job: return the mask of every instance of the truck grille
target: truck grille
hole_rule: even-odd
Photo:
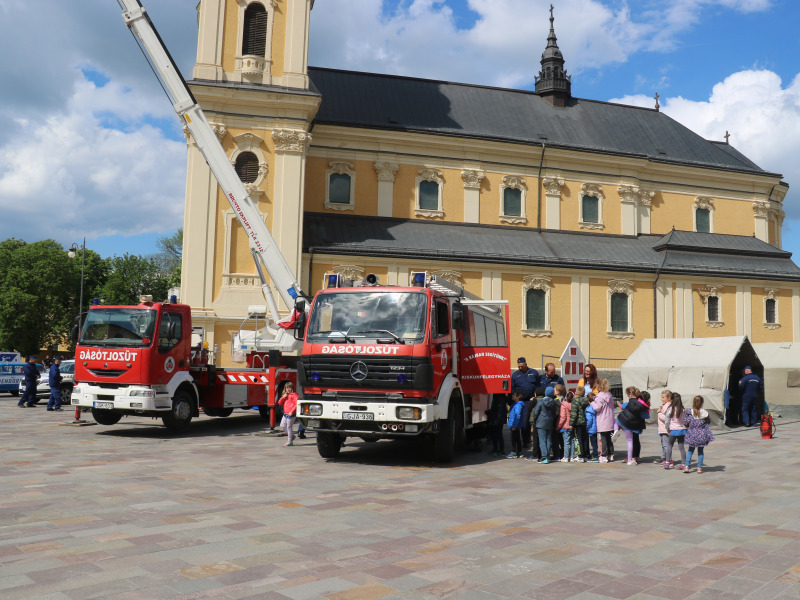
[[[95,369],[88,369],[90,373],[98,377],[116,377],[120,376],[127,371],[121,370]]]
[[[415,381],[430,378],[424,376],[420,377],[420,367],[423,371],[430,370],[430,357],[417,358],[411,357],[386,357],[313,355],[302,358],[302,374],[305,384],[313,386],[356,389],[361,388],[402,390],[407,389],[419,389],[414,385]],[[313,379],[317,376],[318,380]]]

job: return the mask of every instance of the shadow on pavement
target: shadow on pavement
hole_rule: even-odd
[[[186,438],[231,436],[240,435],[250,435],[268,430],[268,424],[257,414],[234,414],[228,417],[207,417],[193,420],[185,431],[174,432],[166,428],[160,419],[148,420],[142,417],[134,417],[128,420],[124,417],[120,422],[112,426],[102,426],[95,432],[99,435],[114,437],[139,438],[166,439],[179,437]]]

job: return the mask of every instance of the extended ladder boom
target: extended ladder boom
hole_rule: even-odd
[[[259,214],[257,209],[215,134],[139,0],[118,0],[126,24],[140,41],[168,94],[176,112],[183,120],[229,202],[237,218],[249,237],[249,245],[262,281],[262,287],[274,318],[277,318],[277,307],[263,275],[259,261],[267,271],[286,307],[291,310],[298,295],[303,295],[300,285]]]

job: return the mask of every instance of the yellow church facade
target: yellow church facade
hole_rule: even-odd
[[[536,366],[540,356],[558,356],[573,336],[587,356],[625,359],[644,338],[748,335],[753,342],[800,341],[800,270],[781,249],[782,203],[789,187],[778,174],[762,169],[725,142],[706,141],[658,111],[574,98],[554,32],[552,19],[535,91],[512,90],[412,78],[307,67],[312,0],[201,0],[198,9],[198,54],[190,85],[301,285],[311,295],[322,287],[325,273],[338,272],[353,280],[372,272],[389,285],[407,285],[411,271],[435,273],[482,297],[510,301],[510,348]],[[202,157],[189,139],[181,300],[193,306],[193,321],[220,350],[220,363],[231,362],[231,341],[251,306],[265,304],[246,238]]]

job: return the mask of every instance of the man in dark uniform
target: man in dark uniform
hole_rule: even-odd
[[[28,357],[28,361],[23,367],[23,374],[26,384],[26,389],[19,402],[17,407],[33,407],[36,402],[36,394],[38,381],[40,375],[36,365],[37,356],[32,355]]]
[[[556,373],[556,368],[553,362],[545,364],[545,372],[540,377],[538,387],[548,388],[546,387],[553,387],[557,384],[565,385],[563,378]]]
[[[62,360],[62,356],[56,356],[54,359],[49,371],[49,375],[50,397],[47,406],[47,411],[61,411],[61,390],[60,388],[63,378],[60,371],[60,367]]]
[[[744,426],[749,427],[758,425],[759,412],[759,398],[760,394],[763,390],[763,382],[757,375],[753,373],[751,366],[746,366],[744,371],[745,375],[739,382],[739,390],[742,406],[742,419]]]
[[[539,374],[536,370],[528,367],[525,357],[520,357],[517,362],[518,366],[518,371],[512,374],[511,381],[511,393],[518,392],[522,393],[524,402],[529,403],[535,395],[535,391],[538,386]],[[526,420],[522,425],[521,431],[523,448],[529,447],[531,442],[531,428],[530,423]]]

